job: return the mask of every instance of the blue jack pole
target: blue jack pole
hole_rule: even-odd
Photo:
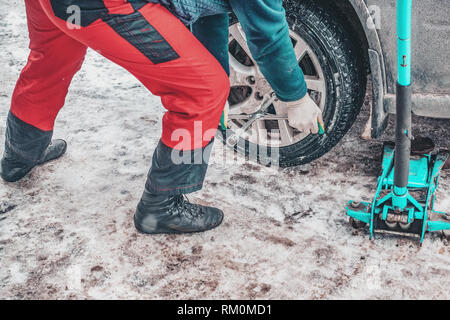
[[[412,0],[397,0],[397,39],[398,62],[398,77],[396,97],[396,133],[395,154],[394,177],[394,189],[393,196],[394,208],[402,210],[407,206],[408,185],[410,162],[411,140],[411,98],[412,94],[411,81],[411,27],[412,5]]]

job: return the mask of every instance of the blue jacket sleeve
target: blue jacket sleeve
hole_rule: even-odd
[[[249,1],[235,0],[229,0],[232,9],[238,18],[247,37],[249,48],[262,73],[270,84],[280,99],[287,102],[299,100],[305,96],[307,92],[307,86],[304,78],[304,74],[298,64],[289,34],[289,29],[285,11],[282,5],[282,0],[253,0]]]

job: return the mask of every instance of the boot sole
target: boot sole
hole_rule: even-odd
[[[158,231],[151,231],[141,226],[137,221],[136,214],[134,216],[134,223],[135,227],[139,233],[144,234],[156,235],[161,234],[167,234],[167,235],[171,234],[175,234],[179,235],[184,234],[190,234],[201,233],[212,230],[220,226],[222,223],[224,219],[224,215],[222,214],[221,220],[218,224],[207,229],[195,231],[180,231],[172,229],[162,228]]]

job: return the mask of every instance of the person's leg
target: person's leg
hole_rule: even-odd
[[[191,27],[191,29],[196,38],[201,42],[220,63],[228,75],[230,73],[229,66],[228,41],[229,39],[229,14],[218,14],[215,15],[203,17],[197,20]]]
[[[54,121],[63,104],[71,81],[74,75],[80,68],[84,59],[86,47],[77,41],[68,36],[59,29],[49,20],[37,0],[25,0],[30,41],[30,53],[27,65],[23,69],[15,88],[12,98],[11,108],[7,118],[5,150],[1,164],[1,175],[4,180],[12,182],[22,179],[35,165],[57,158],[66,151],[66,143],[59,139],[51,143]]]
[[[228,40],[229,42],[229,17],[228,13],[220,13],[214,15],[206,16],[199,18],[196,22],[191,25],[191,30],[195,36],[209,51],[220,63],[229,77],[230,74]],[[229,104],[227,103],[221,119],[221,130],[226,131],[228,127],[228,120]]]
[[[121,1],[105,1],[108,14],[101,14],[96,21],[94,18],[83,21],[81,28],[68,28],[65,14],[68,5],[58,0],[40,0],[49,16],[58,27],[72,37],[97,51],[110,60],[122,66],[138,78],[153,94],[161,96],[162,103],[168,111],[163,117],[163,134],[155,152],[146,187],[135,217],[136,225],[140,231],[148,233],[176,233],[201,231],[213,228],[222,222],[222,213],[216,209],[190,205],[178,195],[194,192],[202,188],[207,168],[207,154],[210,150],[229,91],[229,82],[226,74],[218,62],[177,18],[161,5],[135,1],[128,3]],[[81,15],[92,17],[93,11],[86,7],[81,7]],[[100,7],[94,12],[101,12]]]

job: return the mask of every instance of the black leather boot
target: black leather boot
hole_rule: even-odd
[[[58,140],[53,140],[43,153],[40,159],[36,163],[32,164],[27,164],[22,162],[18,159],[15,159],[15,157],[7,152],[6,151],[1,162],[1,170],[0,174],[3,179],[8,182],[15,182],[20,180],[28,174],[34,167],[56,159],[62,156],[66,152],[67,148],[67,144],[64,140],[56,139]]]
[[[177,234],[201,232],[212,229],[220,225],[223,220],[223,212],[215,208],[192,204],[186,199],[184,195],[166,196],[160,196],[154,195],[146,190],[138,206],[134,218],[135,226],[140,233],[153,234]]]

